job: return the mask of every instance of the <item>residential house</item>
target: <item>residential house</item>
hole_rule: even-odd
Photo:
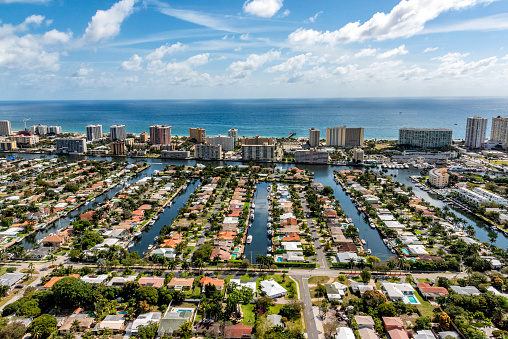
[[[431,330],[419,330],[421,331],[417,331],[417,333],[413,335],[413,338],[416,339],[437,339]]]
[[[133,322],[128,325],[126,329],[126,333],[133,336],[136,336],[138,332],[138,328],[141,326],[146,326],[153,323],[157,323],[158,324],[161,319],[162,313],[158,312],[150,312],[148,313],[140,314]]]
[[[268,280],[264,280],[260,282],[260,288],[266,295],[268,297],[273,299],[285,296],[287,292],[287,290],[279,284],[272,278]]]
[[[401,318],[397,317],[382,317],[383,323],[390,339],[409,339],[409,338],[406,332],[405,333],[403,322]]]
[[[167,285],[169,289],[182,290],[189,290],[193,287],[194,279],[195,278],[181,278],[173,277],[169,283]]]
[[[375,289],[374,286],[370,285],[368,285],[362,282],[350,281],[352,291],[355,292],[359,291],[361,296],[364,292],[369,290],[373,290]]]
[[[354,333],[352,329],[348,327],[341,327],[337,328],[337,334],[335,335],[335,339],[355,339],[355,337]]]
[[[113,332],[114,333],[121,333],[124,331],[125,327],[125,317],[122,315],[107,315],[102,322],[97,323],[93,329],[92,332],[97,333],[104,330],[109,330]]]
[[[163,256],[171,260],[175,260],[176,258],[176,251],[174,248],[170,247],[165,247],[161,248],[158,248],[152,251],[151,254],[153,256]]]
[[[160,288],[164,286],[164,278],[156,277],[143,277],[138,280],[139,285],[144,286],[148,286],[158,288]]]
[[[392,283],[385,281],[381,282],[382,288],[388,300],[393,301],[402,301],[406,304],[419,304],[418,300],[414,295],[414,289],[411,284],[403,283]]]
[[[1,276],[0,277],[0,285],[4,286],[8,286],[11,288],[15,285],[26,276],[25,275],[24,273],[20,273],[14,272],[16,273],[5,273]]]
[[[79,279],[79,274],[73,274],[69,276],[63,276],[53,277],[44,285],[43,286],[44,289],[51,289],[56,282],[64,278],[68,277],[72,277],[76,279]]]
[[[249,288],[253,291],[253,295],[255,296],[257,289],[256,282],[243,282],[239,279],[230,279],[229,284],[236,284],[236,288],[238,289],[242,289],[244,287]]]
[[[425,299],[431,301],[436,301],[439,296],[444,296],[449,294],[448,290],[447,289],[443,287],[431,286],[429,284],[421,282],[417,284],[417,286],[420,291],[420,292]]]
[[[99,284],[103,283],[108,279],[108,275],[106,274],[102,274],[104,275],[94,275],[84,276],[80,277],[80,281],[81,280],[84,282],[91,284]]]
[[[334,282],[330,284],[325,284],[326,293],[328,300],[340,300],[344,296],[347,289],[347,286],[341,283],[337,282]]]
[[[359,334],[361,339],[379,339],[379,337],[375,331],[374,328],[375,327],[375,323],[372,317],[370,316],[362,316],[356,315],[355,317],[355,321],[357,322]]]
[[[464,287],[458,286],[450,286],[450,287],[455,293],[463,295],[479,295],[482,293],[474,286],[468,286]]]
[[[231,254],[228,252],[219,247],[215,247],[212,251],[210,257],[210,259],[211,261],[215,260],[216,256],[219,258],[219,261],[223,261],[225,262],[231,259]]]
[[[136,275],[130,275],[132,276],[124,277],[113,277],[106,285],[106,286],[111,287],[119,287],[123,286],[126,282],[132,282],[136,280]]]
[[[206,286],[211,285],[215,286],[216,290],[217,290],[221,291],[224,285],[224,280],[220,279],[215,279],[210,277],[206,277],[201,278],[200,283],[202,287],[203,291],[205,291]]]
[[[271,323],[271,327],[274,327],[279,326],[283,328],[285,327],[283,322],[282,321],[282,316],[281,316],[277,314],[271,314],[266,317],[269,322]]]
[[[157,332],[158,336],[166,335],[171,336],[174,332],[178,330],[182,324],[186,322],[191,320],[194,313],[195,308],[189,308],[181,309],[172,307],[168,307],[168,308],[161,320]]]
[[[95,318],[90,317],[88,314],[73,314],[72,316],[65,318],[62,324],[59,328],[60,333],[70,333],[73,325],[74,321],[77,321],[79,324],[79,330],[82,332],[88,331],[95,323]]]
[[[225,326],[224,331],[224,338],[227,339],[251,339],[252,337],[252,333],[253,327],[248,325],[244,325],[240,323],[237,323],[239,324]]]

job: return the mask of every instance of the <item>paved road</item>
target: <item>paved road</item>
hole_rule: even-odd
[[[304,312],[305,322],[306,328],[307,338],[312,339],[320,339],[319,333],[316,325],[313,308],[308,285],[308,279],[301,276],[291,277],[296,280],[297,280],[300,286],[301,299],[304,304]]]
[[[317,254],[319,266],[326,268],[329,267],[325,254],[324,254],[322,246],[319,240],[319,236],[316,229],[314,222],[311,217],[306,217],[307,222],[310,229],[315,249]],[[311,213],[307,205],[306,200],[303,193],[299,193],[300,198],[304,214],[307,216]]]

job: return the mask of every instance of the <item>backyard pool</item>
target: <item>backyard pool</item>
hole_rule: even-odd
[[[407,249],[403,248],[401,249],[404,254],[409,255],[409,253]]]
[[[414,295],[409,295],[411,296],[407,296],[407,298],[411,304],[420,304],[420,303]]]

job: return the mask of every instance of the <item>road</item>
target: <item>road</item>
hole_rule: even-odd
[[[329,266],[321,244],[319,240],[319,236],[316,229],[314,222],[310,216],[311,211],[309,209],[305,198],[303,193],[297,193],[299,194],[303,210],[306,217],[307,223],[311,232],[312,237],[314,245],[318,259],[318,262],[321,267],[328,268]]]

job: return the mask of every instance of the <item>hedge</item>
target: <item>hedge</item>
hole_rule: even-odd
[[[275,262],[274,264],[278,266],[279,267],[297,267],[312,268],[316,268],[318,264],[314,263],[309,263],[291,262]]]

